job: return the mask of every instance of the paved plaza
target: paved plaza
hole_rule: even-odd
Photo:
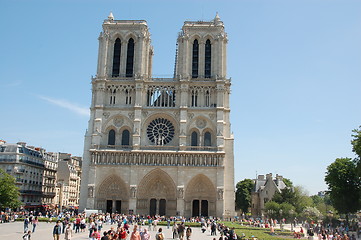
[[[2,239],[17,240],[21,240],[23,235],[24,235],[23,230],[23,222],[14,222],[12,223],[6,223],[0,224],[0,238]],[[52,235],[52,231],[55,223],[40,222],[36,229],[35,233],[32,234],[31,240],[51,240],[53,239]],[[209,230],[204,233],[202,233],[200,228],[192,228],[193,231],[191,239],[194,240],[212,240],[215,236],[211,236]],[[85,233],[80,233],[74,234],[72,240],[89,239],[88,236],[89,232],[87,229]],[[169,230],[166,226],[160,226],[163,230],[164,235],[166,240],[172,239],[172,233],[171,226]],[[156,231],[150,230],[151,239],[155,239]],[[103,225],[103,230],[110,230],[111,225]],[[60,239],[64,239],[64,234],[60,235]],[[31,229],[33,225],[29,225],[29,229]],[[130,231],[133,227],[131,224]],[[112,225],[114,228],[117,225]],[[217,236],[219,237],[219,234],[217,232]],[[148,226],[145,227],[148,228]]]

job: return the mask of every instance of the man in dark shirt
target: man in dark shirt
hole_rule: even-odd
[[[60,239],[61,229],[60,222],[59,219],[53,229],[53,236],[54,240],[58,240]]]

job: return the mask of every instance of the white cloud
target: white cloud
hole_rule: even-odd
[[[69,110],[83,116],[89,116],[89,110],[88,108],[80,107],[77,105],[66,100],[60,99],[54,99],[49,97],[43,96],[37,96],[41,99],[46,101],[50,103],[58,106]]]

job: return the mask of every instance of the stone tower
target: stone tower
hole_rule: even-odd
[[[233,138],[230,128],[230,79],[226,79],[226,53],[227,37],[223,24],[218,15],[211,21],[186,21],[177,39],[177,51],[174,78],[153,78],[151,69],[153,50],[146,20],[115,20],[111,13],[103,24],[103,30],[99,37],[99,49],[97,75],[92,80],[92,93],[91,114],[85,140],[83,164],[80,209],[99,209],[105,212],[131,213],[143,215],[165,215],[230,217],[234,215],[234,171]]]

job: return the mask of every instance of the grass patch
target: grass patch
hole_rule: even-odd
[[[230,228],[234,228],[236,233],[239,238],[244,234],[246,239],[252,238],[250,237],[253,236],[260,240],[275,240],[279,239],[286,240],[294,240],[293,236],[293,232],[285,230],[286,231],[280,231],[279,229],[275,229],[275,231],[276,235],[270,235],[270,229],[268,228],[257,228],[253,227],[243,226],[238,223],[230,222],[220,222]]]

